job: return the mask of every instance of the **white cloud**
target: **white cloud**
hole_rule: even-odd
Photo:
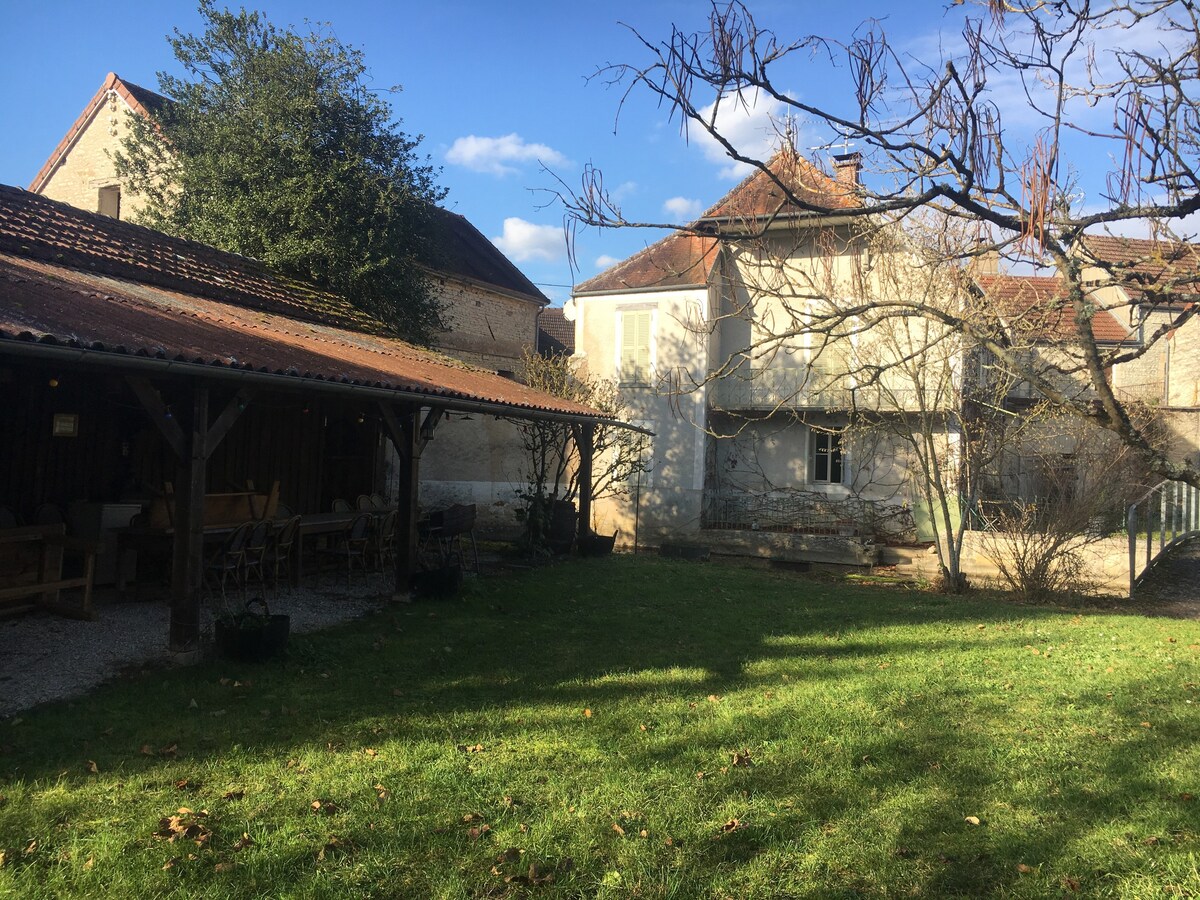
[[[519,165],[537,162],[548,165],[562,165],[568,161],[565,156],[547,145],[538,143],[526,143],[516,132],[500,137],[484,137],[473,135],[457,138],[446,154],[446,160],[452,164],[460,165],[473,171],[501,176],[516,173]]]
[[[702,209],[700,201],[677,196],[666,200],[663,205],[664,212],[678,221],[690,221],[698,217]]]
[[[509,217],[504,220],[503,235],[491,238],[493,244],[512,260],[516,262],[539,260],[554,262],[561,260],[566,257],[566,242],[562,226],[540,225],[534,224],[517,217]]]
[[[756,93],[724,97],[718,107],[715,101],[700,111],[705,120],[711,120],[716,109],[715,124],[716,130],[744,155],[765,161],[781,143],[781,134],[784,130],[788,110],[784,102]],[[688,138],[696,140],[708,160],[722,166],[721,176],[733,179],[745,177],[752,169],[744,164],[731,160],[725,148],[701,128],[692,124]]]
[[[621,259],[605,254],[598,257],[595,261],[595,265],[598,270],[603,270],[612,266],[621,261]]]

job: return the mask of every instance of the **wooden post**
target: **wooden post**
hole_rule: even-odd
[[[176,455],[177,463],[174,497],[174,530],[169,648],[174,652],[196,651],[199,641],[200,604],[203,587],[203,531],[207,462],[212,453],[228,433],[251,399],[251,392],[245,389],[239,390],[209,428],[209,392],[206,386],[196,382],[191,388],[191,420],[186,429],[182,428],[157,390],[145,379],[128,377],[127,382],[164,438]]]
[[[419,470],[421,455],[444,411],[437,408],[431,409],[422,423],[420,407],[412,404],[395,407],[381,401],[379,407],[386,432],[396,448],[400,461],[397,504],[396,551],[395,579],[393,601],[404,601],[408,600],[410,577],[417,567],[418,553]]]
[[[577,526],[577,534],[581,538],[591,534],[591,517],[595,423],[587,423],[575,427],[574,431],[580,457],[579,480],[579,514]]]
[[[196,384],[192,389],[191,424],[185,432],[185,451],[178,460],[176,481],[174,526],[175,530],[169,644],[172,652],[186,652],[198,648],[200,631],[200,602],[203,583],[203,531],[207,460],[209,455],[208,438],[208,388]]]

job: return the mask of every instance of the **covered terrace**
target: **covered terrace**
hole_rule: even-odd
[[[379,434],[391,441],[400,457],[395,594],[406,596],[416,557],[420,458],[439,422],[449,415],[470,413],[571,423],[580,443],[583,474],[590,470],[595,425],[612,419],[581,405],[532,390],[517,382],[398,340],[344,299],[274,272],[257,261],[57,203],[17,188],[0,185],[0,386],[0,505],[25,506],[67,496],[93,500],[114,499],[125,484],[173,483],[170,648],[180,652],[194,650],[200,639],[205,497],[212,487],[246,479],[283,481],[283,497],[299,511],[321,509],[330,491],[347,492],[371,482]],[[581,491],[579,528],[587,529],[591,497]]]

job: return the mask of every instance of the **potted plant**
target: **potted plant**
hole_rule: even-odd
[[[286,648],[290,631],[290,616],[271,614],[265,598],[259,596],[248,601],[242,611],[221,616],[215,622],[215,639],[217,650],[222,656],[244,662],[258,662],[276,655]]]
[[[619,534],[619,530],[610,535],[599,534],[590,530],[578,538],[578,548],[581,555],[587,557],[599,557],[611,555],[615,545],[615,541]]]

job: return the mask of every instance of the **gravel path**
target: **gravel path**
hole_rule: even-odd
[[[43,702],[82,695],[130,666],[173,663],[173,658],[167,647],[169,608],[165,602],[107,600],[103,594],[96,599],[97,621],[82,621],[35,613],[11,620],[0,620],[0,717],[5,717]],[[382,607],[391,598],[386,578],[377,575],[348,591],[343,585],[301,589],[286,593],[271,603],[271,612],[290,615],[293,633],[318,630]],[[207,606],[202,612],[202,628],[211,634],[213,616]]]

